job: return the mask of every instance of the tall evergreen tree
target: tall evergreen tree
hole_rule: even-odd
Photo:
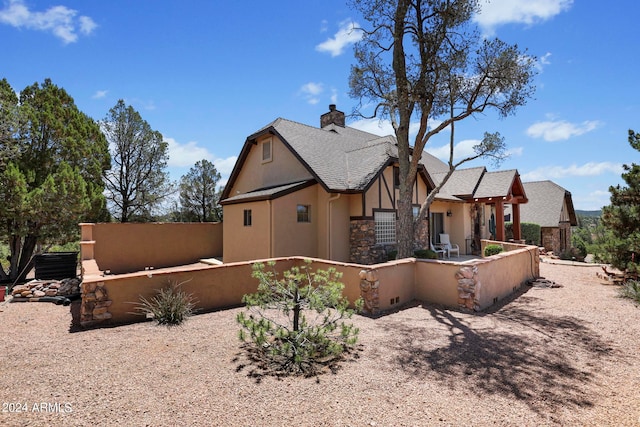
[[[32,256],[38,243],[62,243],[77,237],[79,222],[99,220],[104,213],[103,174],[110,164],[107,143],[97,123],[78,109],[72,97],[48,79],[40,85],[36,83],[22,90],[15,111],[18,121],[12,120],[13,115],[5,115],[4,106],[11,107],[16,100],[9,92],[12,88],[3,80],[0,84],[0,100],[3,104],[3,112],[0,116],[2,135],[1,150],[8,146],[17,147],[0,165],[0,235],[10,246],[10,264],[7,272],[0,268],[0,277],[21,280],[33,264]]]
[[[205,159],[196,162],[187,174],[181,177],[180,188],[180,202],[182,209],[183,218],[188,221],[207,222],[222,221],[222,211],[219,204],[220,192],[216,191],[216,187],[221,177],[213,163]]]
[[[596,258],[603,262],[610,263],[614,268],[640,274],[640,165],[633,163],[629,165],[623,165],[625,172],[621,175],[627,186],[618,185],[609,187],[611,204],[603,208],[601,223],[605,230],[604,235],[598,239],[596,250]],[[629,129],[628,136],[629,145],[636,150],[640,151],[640,134]]]
[[[498,133],[485,133],[483,140],[475,146],[473,155],[454,163],[454,124],[489,109],[496,110],[500,116],[510,115],[533,94],[534,60],[516,47],[497,39],[483,39],[472,21],[473,15],[479,11],[479,0],[351,0],[371,26],[363,30],[363,38],[355,47],[356,64],[352,67],[350,79],[351,96],[360,100],[360,106],[374,105],[373,117],[385,118],[391,121],[397,138],[400,185],[398,205],[398,256],[402,258],[413,255],[413,238],[415,224],[423,218],[439,190],[459,165],[479,157],[501,160],[505,157],[505,145]],[[411,201],[421,155],[430,138],[448,128],[451,133],[450,141],[449,172],[425,200],[415,220]],[[409,134],[412,120],[420,124],[411,147]],[[366,117],[364,108],[358,107],[356,113]]]
[[[152,220],[153,212],[173,190],[166,170],[168,158],[168,146],[160,132],[154,131],[133,107],[125,105],[124,100],[120,100],[109,112],[102,123],[103,130],[111,146],[112,168],[105,176],[108,201],[113,214],[120,222],[147,221]]]

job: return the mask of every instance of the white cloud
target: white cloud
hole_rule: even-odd
[[[108,91],[106,90],[99,90],[91,97],[94,99],[99,99],[103,98],[107,95]]]
[[[320,52],[330,53],[331,57],[335,57],[341,55],[347,47],[359,41],[362,37],[362,31],[357,28],[359,28],[359,24],[348,19],[340,23],[340,28],[334,35],[334,36],[321,43],[316,46],[316,50]]]
[[[320,27],[320,32],[324,32],[328,31],[328,21],[325,19],[324,18],[321,22]]]
[[[191,167],[198,161],[204,159],[211,161],[213,156],[206,148],[198,146],[197,142],[193,141],[182,144],[171,138],[165,138],[164,140],[168,143],[169,153],[169,158],[168,165],[174,167]]]
[[[473,147],[481,143],[481,141],[476,139],[469,139],[458,142],[454,146],[454,160],[476,155]],[[450,144],[446,144],[439,147],[428,147],[425,151],[446,162],[449,160],[450,148]]]
[[[530,25],[550,19],[559,14],[569,9],[573,5],[573,0],[484,0],[481,4],[481,12],[473,18],[483,29],[488,34],[494,34],[496,26],[512,23],[516,23]]]
[[[78,13],[75,9],[70,9],[64,6],[53,6],[43,12],[36,12],[30,11],[23,0],[10,0],[5,8],[0,10],[0,22],[18,28],[23,28],[42,31],[47,31],[52,33],[66,44],[76,42],[78,38],[77,30],[86,35],[91,34],[97,25],[92,18],[85,16],[76,17]]]
[[[181,144],[171,137],[163,139],[168,143],[169,149],[169,157],[168,166],[173,167],[180,167],[189,168],[194,166],[196,162],[205,159],[212,162],[215,165],[216,169],[226,181],[234,166],[237,160],[237,156],[233,156],[226,158],[216,158],[207,148],[200,146],[195,141],[191,141],[185,144]]]
[[[597,190],[584,195],[576,194],[572,190],[572,197],[574,205],[576,209],[589,210],[600,210],[604,206],[610,205],[610,198],[611,194],[609,191],[601,190]]]
[[[370,119],[361,119],[356,121],[349,124],[349,126],[359,130],[371,133],[377,135],[381,136],[394,135],[395,133],[392,125],[389,120],[381,120],[377,118],[372,118]]]
[[[237,156],[232,156],[227,158],[221,159],[223,158],[217,158],[213,160],[214,165],[220,174],[224,177],[230,175],[237,160]]]
[[[306,99],[308,103],[314,105],[319,102],[318,94],[319,96],[324,90],[324,85],[321,83],[310,82],[305,84],[300,88],[299,93]]]
[[[543,138],[544,140],[549,142],[562,140],[566,140],[572,137],[584,134],[594,130],[602,124],[598,121],[585,121],[579,124],[572,123],[562,120],[557,121],[550,121],[538,122],[532,125],[527,129],[526,134],[531,137],[536,138]]]
[[[568,177],[578,177],[597,176],[609,173],[619,175],[623,172],[623,167],[621,163],[605,162],[589,162],[581,166],[574,164],[566,167],[562,166],[547,166],[538,168],[523,174],[521,180],[526,181],[553,180]]]

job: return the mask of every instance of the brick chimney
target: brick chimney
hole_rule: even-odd
[[[334,124],[341,127],[345,127],[345,114],[337,109],[335,104],[329,104],[329,112],[323,114],[320,119],[320,123],[321,129],[331,124]]]

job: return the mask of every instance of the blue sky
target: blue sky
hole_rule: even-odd
[[[71,94],[82,111],[100,121],[120,98],[133,107],[170,143],[170,171],[176,180],[200,159],[211,159],[226,180],[246,137],[279,116],[315,126],[330,103],[337,103],[338,109],[350,114],[357,101],[349,97],[348,79],[357,33],[348,29],[355,24],[366,26],[366,22],[342,0],[261,2],[167,1],[0,0],[0,78],[6,78],[16,91],[48,78]],[[476,19],[483,32],[524,48],[537,59],[536,95],[513,116],[501,120],[491,111],[481,117],[464,121],[456,130],[456,153],[461,157],[486,131],[502,133],[512,155],[498,169],[518,169],[524,181],[550,179],[572,192],[575,209],[598,209],[609,203],[609,186],[621,183],[622,163],[638,162],[639,154],[628,146],[627,129],[639,130],[638,49],[640,39],[636,27],[640,3],[629,1],[606,2],[591,0],[491,0]],[[381,134],[392,132],[386,123],[349,120],[346,124]],[[446,132],[432,139],[427,150],[437,155],[446,151],[449,136]]]

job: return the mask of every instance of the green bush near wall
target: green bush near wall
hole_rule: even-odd
[[[487,257],[501,253],[505,249],[500,245],[494,244],[490,244],[485,247],[484,252],[484,256]]]
[[[541,233],[541,229],[540,225],[532,223],[526,223],[522,222],[521,225],[521,238],[528,244],[540,246]],[[505,224],[505,234],[507,239],[513,239],[513,223],[509,222]]]
[[[438,259],[437,253],[430,249],[420,249],[414,251],[415,257],[419,259]],[[398,251],[394,250],[387,253],[387,260],[390,261],[396,260],[397,256],[397,252]]]

